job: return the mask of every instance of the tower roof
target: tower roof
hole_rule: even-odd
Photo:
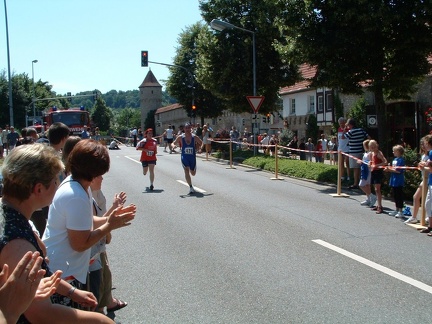
[[[154,75],[150,69],[140,87],[139,85],[139,88],[146,87],[162,87]]]

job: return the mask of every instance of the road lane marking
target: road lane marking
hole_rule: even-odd
[[[141,164],[141,162],[137,160],[127,156],[125,156],[125,158],[130,159],[130,160],[139,164]]]
[[[324,241],[319,239],[317,240],[311,240],[320,245],[350,258],[361,263],[381,272],[411,285],[429,293],[432,294],[432,287],[423,283],[419,281],[404,275],[397,272],[381,265],[343,249]]]
[[[206,193],[206,191],[205,190],[198,187],[194,186],[195,191],[202,193]],[[130,159],[130,160],[139,164],[141,164],[141,162],[136,160],[137,159],[130,158],[132,157],[125,156],[125,158]],[[181,180],[177,180],[177,182],[178,182],[188,187],[190,186],[187,183],[187,182]]]
[[[202,193],[206,193],[206,191],[202,189],[195,186],[192,187],[196,190],[195,191]],[[178,182],[188,187],[189,187],[188,183],[184,181],[180,180],[175,180]]]

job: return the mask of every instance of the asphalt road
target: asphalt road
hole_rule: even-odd
[[[183,184],[184,177],[179,154],[166,154],[160,148],[156,170],[155,191],[148,191],[149,179],[143,176],[139,158],[140,153],[131,147],[124,147],[119,151],[111,151],[111,170],[104,176],[103,189],[108,201],[120,190],[128,192],[128,202],[136,204],[138,209],[136,218],[131,226],[114,232],[112,242],[107,248],[113,274],[114,296],[126,301],[130,304],[116,313],[116,321],[123,323],[432,323],[429,305],[432,301],[432,285],[431,238],[399,220],[385,214],[379,215],[358,203],[365,198],[358,192],[345,192],[351,195],[346,198],[335,198],[330,195],[336,193],[336,188],[312,182],[293,179],[271,180],[274,174],[239,166],[231,170],[228,165],[214,160],[207,162],[198,157],[198,170],[193,182],[199,192],[192,196],[188,196],[188,187]],[[387,200],[383,205],[391,209],[395,205]]]

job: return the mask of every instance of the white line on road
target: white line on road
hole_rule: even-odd
[[[125,156],[125,158],[130,159],[130,160],[139,164],[141,164],[141,162],[137,160],[127,156]]]
[[[199,188],[195,186],[194,187],[195,191],[202,193],[206,193],[207,192],[203,189]],[[130,160],[139,164],[141,164],[141,162],[136,160],[137,159],[130,158],[132,157],[125,156],[125,158],[130,159]],[[184,185],[189,187],[189,184],[188,186],[187,182],[180,180],[178,180],[176,181]]]
[[[348,251],[326,242],[322,240],[311,240],[314,242],[334,251],[350,258],[390,276],[400,280],[413,286],[432,294],[432,287],[412,278],[409,277],[369,260],[352,253]]]
[[[192,187],[196,190],[195,191],[202,193],[205,193],[206,191],[202,189],[195,186]],[[184,181],[180,180],[177,180],[177,182],[178,182],[188,187],[189,187],[188,183]]]

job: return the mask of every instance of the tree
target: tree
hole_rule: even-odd
[[[196,82],[194,75],[196,70],[197,48],[197,39],[201,33],[209,33],[208,28],[202,25],[202,23],[196,23],[188,28],[179,35],[179,46],[177,49],[177,53],[174,59],[174,64],[179,67],[170,67],[171,74],[167,82],[167,90],[171,96],[175,97],[184,108],[190,117],[192,114],[192,105],[195,105],[196,109],[194,113],[202,118],[202,123],[204,117],[211,118],[220,116],[225,107],[223,101],[214,96],[211,92],[207,90],[198,82]]]
[[[204,20],[208,23],[215,18],[228,22],[235,26],[254,32],[256,40],[256,73],[257,95],[265,96],[265,100],[259,111],[264,114],[278,110],[277,103],[279,99],[278,94],[280,87],[293,84],[298,77],[297,65],[285,57],[281,56],[274,46],[275,40],[283,39],[278,27],[273,24],[279,14],[280,8],[276,0],[252,0],[248,1],[236,0],[200,0],[200,7]],[[226,29],[220,32],[201,33],[199,39],[197,66],[198,64],[197,79],[208,90],[229,102],[228,108],[234,112],[252,112],[245,96],[253,95],[253,50],[252,34],[236,29]]]
[[[96,100],[96,101],[91,114],[92,121],[94,122],[95,126],[99,127],[100,131],[107,131],[110,129],[110,125],[112,117],[112,113],[111,112],[107,107],[104,100],[99,96]]]
[[[432,51],[432,29],[431,25],[432,3],[427,0],[406,1],[358,0],[313,0],[309,1],[297,0],[279,0],[280,16],[276,23],[285,36],[285,41],[278,44],[279,53],[288,59],[296,57],[309,64],[317,67],[317,73],[312,83],[313,87],[326,86],[348,93],[360,93],[364,88],[373,92],[379,125],[386,125],[385,106],[385,99],[403,99],[415,92],[416,86],[428,73],[431,67],[427,60]],[[385,148],[388,128],[381,128],[379,134],[380,145]]]

